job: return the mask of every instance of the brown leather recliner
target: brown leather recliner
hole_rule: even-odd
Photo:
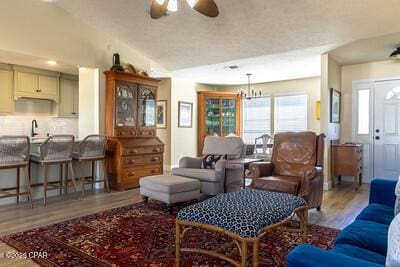
[[[292,194],[303,198],[307,201],[309,209],[314,208],[320,209],[322,203],[323,187],[324,178],[323,173],[324,149],[324,134],[318,135],[312,132],[284,132],[275,135],[271,162],[258,162],[250,165],[250,169],[253,175],[253,180],[250,186],[252,188]]]

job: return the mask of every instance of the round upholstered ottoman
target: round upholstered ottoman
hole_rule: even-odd
[[[146,204],[149,198],[155,199],[162,202],[166,203],[168,209],[171,213],[173,204],[193,200],[198,200],[200,196],[200,181],[196,179],[173,175],[157,175],[151,176],[144,177],[140,179],[140,192],[144,201]]]

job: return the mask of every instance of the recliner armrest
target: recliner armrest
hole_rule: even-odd
[[[273,163],[269,162],[255,162],[250,164],[249,168],[252,173],[252,175],[253,179],[263,177],[271,176],[273,173],[274,167]]]
[[[179,161],[179,168],[189,168],[200,169],[201,167],[202,162],[203,158],[201,157],[182,157]]]

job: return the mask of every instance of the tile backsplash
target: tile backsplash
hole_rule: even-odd
[[[40,136],[46,136],[48,132],[50,135],[63,134],[71,134],[77,137],[78,135],[78,118],[61,118],[43,115],[0,115],[0,135],[26,135],[30,136],[31,132],[31,123],[34,118],[37,122],[38,126],[34,131]]]

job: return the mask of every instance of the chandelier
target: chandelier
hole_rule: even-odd
[[[246,74],[248,78],[247,91],[246,93],[241,87],[241,89],[237,91],[239,92],[237,94],[240,99],[245,99],[249,100],[257,98],[261,98],[262,97],[261,90],[257,93],[258,92],[254,89],[255,88],[251,89],[251,84],[250,79],[252,74],[251,73],[247,73],[249,74]]]

